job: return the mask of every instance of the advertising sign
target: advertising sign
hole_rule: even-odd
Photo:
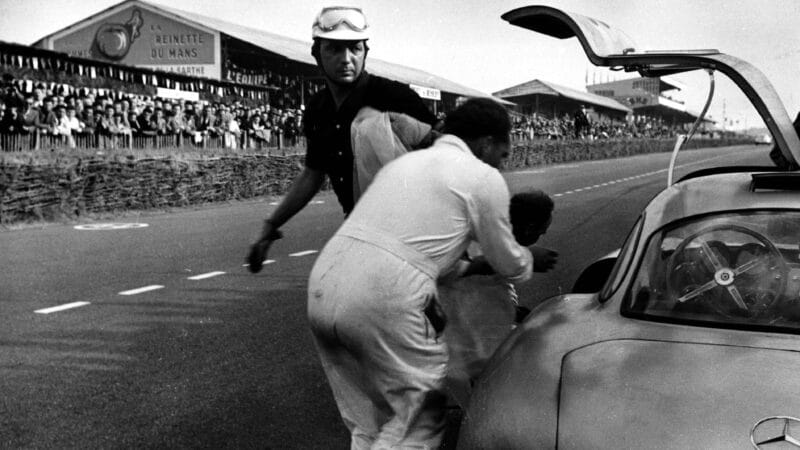
[[[161,98],[176,99],[187,100],[196,102],[200,100],[199,97],[199,93],[187,91],[157,87],[157,91],[156,96]]]
[[[62,35],[54,36],[50,45],[52,49],[74,56],[174,72],[188,75],[220,79],[219,51],[220,41],[218,33],[207,31],[136,5],[132,5],[88,22],[77,30],[71,30]]]
[[[416,92],[422,98],[426,99],[437,100],[437,101],[441,100],[441,91],[437,89],[433,88],[420,86],[412,84],[410,84],[409,87]]]

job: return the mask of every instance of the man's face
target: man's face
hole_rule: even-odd
[[[527,246],[535,244],[541,236],[545,234],[552,222],[552,215],[543,223],[530,223],[523,226],[521,230],[516,227],[513,230],[515,238],[520,245]]]
[[[510,150],[510,141],[507,139],[503,140],[492,137],[486,137],[481,154],[479,158],[484,162],[495,168],[499,168],[504,161],[508,157]]]
[[[351,84],[357,80],[363,70],[366,53],[366,49],[364,41],[344,41],[320,39],[320,63],[325,74],[334,84]]]

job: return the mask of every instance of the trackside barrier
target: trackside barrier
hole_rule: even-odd
[[[265,151],[198,148],[185,139],[179,143],[164,142],[169,148],[126,151],[97,151],[95,147],[85,150],[77,149],[77,145],[86,145],[76,138],[76,149],[23,151],[18,153],[4,152],[0,156],[0,223],[5,224],[30,220],[57,220],[76,217],[90,213],[184,206],[269,195],[284,195],[304,166],[304,147]],[[514,146],[504,168],[510,170],[576,161],[623,157],[638,154],[670,151],[674,142],[670,139],[628,140],[600,141],[561,140],[557,141],[542,140]],[[689,141],[686,149],[753,144],[746,140],[700,138]],[[15,136],[11,146],[28,146],[31,136]],[[225,145],[223,140],[207,139],[207,145]],[[288,151],[284,157],[278,152]]]
[[[286,155],[299,148],[305,148],[305,136],[300,136],[287,141],[280,133],[272,133],[267,140],[264,135],[256,135],[250,132],[224,133],[191,132],[173,135],[154,135],[123,133],[113,134],[74,133],[70,135],[53,134],[44,130],[35,130],[29,133],[0,134],[0,152],[23,152],[41,150],[90,149],[107,150],[120,149],[137,150],[150,150],[154,149],[183,151],[184,150],[213,152],[217,150],[235,151],[271,155]]]

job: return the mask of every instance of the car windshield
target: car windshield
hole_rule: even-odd
[[[640,316],[663,320],[703,323],[711,322],[722,325],[767,327],[782,331],[800,331],[800,211],[755,211],[744,213],[740,212],[694,218],[666,228],[651,237],[624,306],[624,311]]]

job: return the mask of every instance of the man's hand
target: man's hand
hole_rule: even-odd
[[[274,228],[271,222],[267,220],[264,227],[261,238],[251,246],[247,259],[248,267],[252,273],[257,273],[262,269],[264,260],[266,259],[268,251],[274,241],[281,238],[283,235],[280,231]]]
[[[542,247],[536,245],[532,245],[528,247],[533,257],[534,266],[533,268],[534,272],[546,272],[554,268],[558,259],[558,252]]]

